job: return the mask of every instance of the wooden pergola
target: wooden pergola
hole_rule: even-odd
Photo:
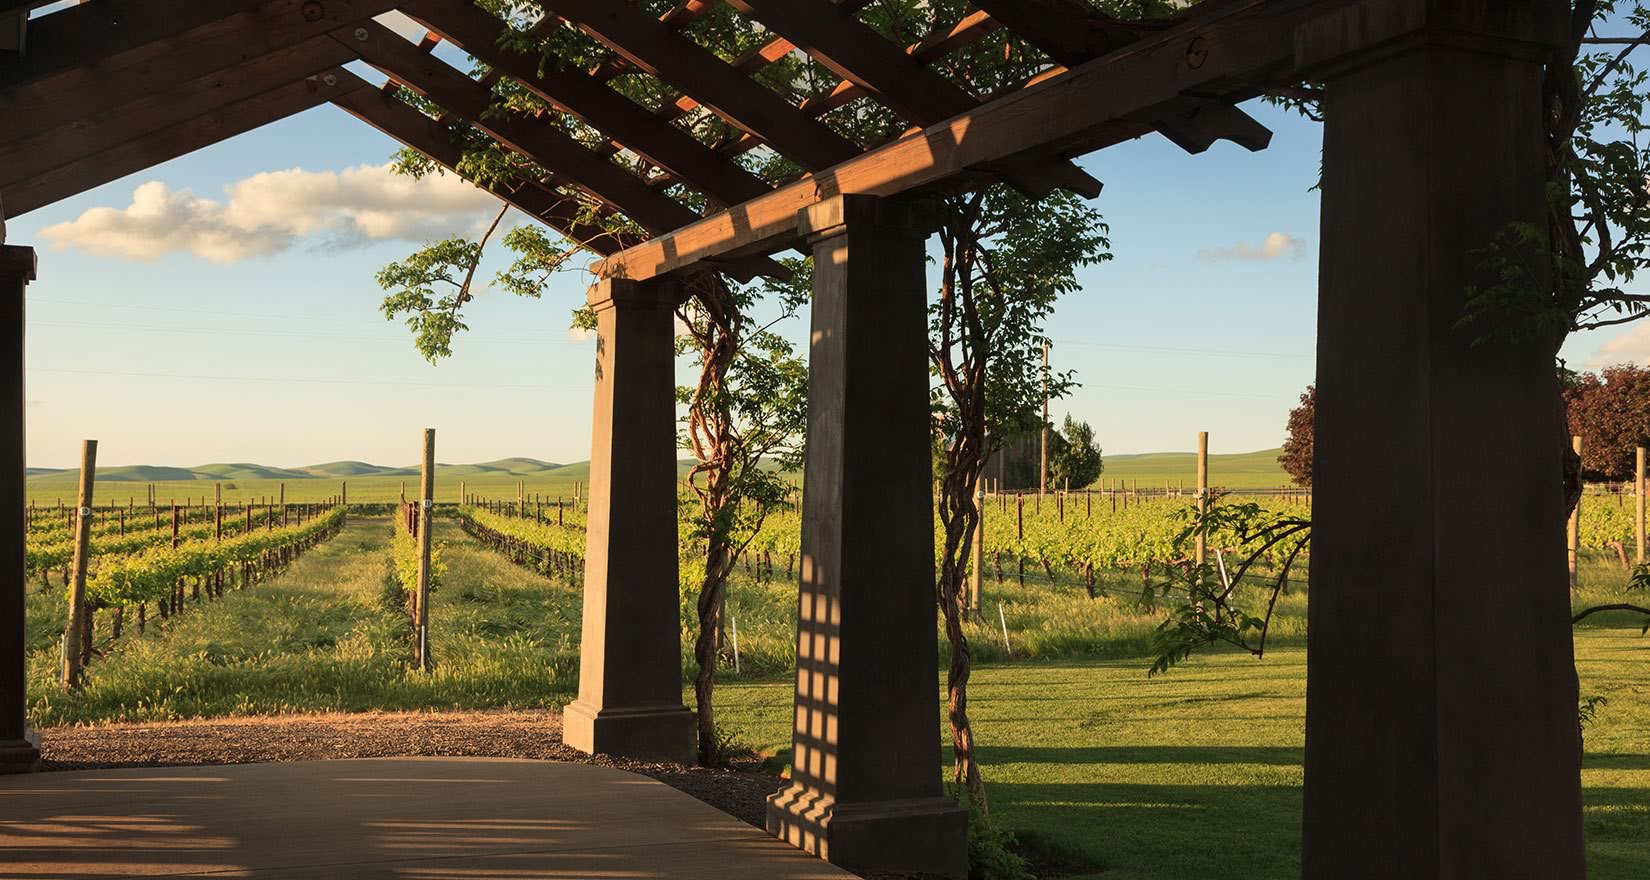
[[[477,136],[542,171],[492,188],[506,202],[602,256],[591,293],[599,334],[580,697],[566,709],[566,741],[587,751],[682,761],[693,755],[693,723],[682,703],[677,591],[671,312],[693,274],[715,270],[743,279],[782,271],[771,255],[795,247],[815,256],[793,783],[769,802],[769,830],[848,868],[964,874],[964,815],[939,788],[923,252],[935,220],[925,198],[999,179],[1037,197],[1061,188],[1094,198],[1101,185],[1071,159],[1155,131],[1192,153],[1223,139],[1261,150],[1270,133],[1233,105],[1273,89],[1324,83],[1325,129],[1304,867],[1308,878],[1583,877],[1576,697],[1565,588],[1555,375],[1541,346],[1474,346],[1454,332],[1478,250],[1509,222],[1544,220],[1540,74],[1567,20],[1562,0],[1207,0],[1163,21],[1118,22],[1079,0],[975,0],[970,14],[902,47],[857,17],[872,0],[685,0],[658,18],[628,0],[545,0],[536,32],[575,26],[611,51],[598,67],[555,66],[500,46],[509,25],[464,0],[96,0],[30,20],[45,0],[0,0],[0,216],[21,214],[323,103],[333,103],[456,174]],[[0,658],[0,762],[27,769],[39,756],[23,720],[24,288],[36,273],[33,250],[11,244],[0,253]],[[970,95],[931,64],[1005,27],[1048,58],[1041,73],[998,95]],[[682,31],[722,1],[760,23],[773,37],[738,59],[722,60]],[[804,52],[841,79],[825,96],[795,105],[751,76],[792,52]],[[886,143],[855,144],[820,121],[824,113],[858,100],[877,102],[910,126]],[[675,99],[645,108],[611,86],[626,71],[642,71],[675,89]],[[499,111],[493,86],[507,78],[545,101],[555,113]],[[738,159],[762,148],[799,168],[791,180],[763,180]],[[396,8],[430,30],[415,44],[372,20]],[[486,65],[472,76],[431,52],[445,40]],[[707,142],[680,122],[709,112],[733,134]],[[359,60],[390,77],[380,89],[343,67]],[[595,145],[566,134],[557,113],[601,134]],[[626,217],[643,235],[614,234],[591,217]]]

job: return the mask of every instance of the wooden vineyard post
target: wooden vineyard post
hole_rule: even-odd
[[[1635,487],[1636,505],[1635,512],[1636,564],[1643,565],[1646,560],[1646,450],[1641,446],[1636,449]]]
[[[91,522],[90,514],[95,482],[97,440],[84,440],[82,453],[74,543],[72,577],[70,588],[69,619],[63,639],[62,682],[65,689],[77,689],[82,681],[82,660],[90,613],[85,596]]]
[[[339,504],[341,506],[347,506],[347,481],[341,481]]]
[[[1200,519],[1207,514],[1209,505],[1208,488],[1208,432],[1198,432],[1197,484],[1197,508]],[[1196,536],[1195,553],[1197,566],[1203,566],[1207,560],[1207,542],[1206,533],[1200,528]]]
[[[428,639],[428,607],[431,572],[431,524],[434,490],[435,462],[435,430],[426,428],[423,433],[423,453],[420,489],[418,503],[418,552],[419,556],[417,594],[416,654],[420,670],[428,672],[431,668]]]
[[[1585,475],[1577,477],[1580,484],[1580,491],[1575,508],[1571,513],[1568,521],[1567,538],[1567,554],[1569,585],[1574,590],[1578,584],[1578,575],[1581,503],[1585,493]],[[1583,448],[1583,438],[1576,434],[1572,439],[1572,448],[1579,461]]]
[[[460,498],[461,504],[468,504],[469,502],[467,491],[466,481],[461,480],[460,487]]]

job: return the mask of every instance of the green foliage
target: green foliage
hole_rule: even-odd
[[[1650,35],[1650,14],[1642,3],[1611,0],[1579,0],[1573,3],[1569,43],[1547,68],[1542,97],[1546,115],[1548,224],[1512,223],[1479,252],[1479,276],[1468,289],[1468,304],[1459,326],[1480,342],[1534,340],[1557,346],[1568,332],[1625,323],[1647,315],[1650,297],[1625,290],[1650,258],[1650,190],[1643,185],[1650,173],[1650,145],[1642,141],[1650,89],[1650,73],[1637,68],[1632,57]],[[1593,51],[1579,41],[1616,16],[1646,37]]]
[[[1051,485],[1063,489],[1083,489],[1094,483],[1103,471],[1102,449],[1095,443],[1094,431],[1087,422],[1077,422],[1068,414],[1060,431],[1050,431],[1049,465]]]
[[[964,793],[953,787],[951,792],[968,810],[967,837],[969,880],[1038,880],[1029,870],[1025,860],[1013,851],[1016,843],[1014,834],[995,826],[989,814]]]
[[[200,578],[235,565],[256,561],[275,551],[312,541],[337,530],[344,521],[345,511],[335,509],[303,524],[269,530],[256,530],[220,541],[198,540],[180,543],[178,547],[153,546],[143,551],[98,559],[98,568],[87,584],[87,597],[96,607],[124,607],[157,600],[170,595],[179,579],[186,577]]]
[[[1163,674],[1199,649],[1222,643],[1232,645],[1259,657],[1265,653],[1268,632],[1279,597],[1288,584],[1294,564],[1310,543],[1310,520],[1269,511],[1256,503],[1227,504],[1214,496],[1205,512],[1182,511],[1187,524],[1175,540],[1176,549],[1183,550],[1201,536],[1216,561],[1199,564],[1194,558],[1166,569],[1170,577],[1146,589],[1142,596],[1143,604],[1152,605],[1158,597],[1177,601],[1153,639],[1156,658],[1147,675]],[[1280,551],[1283,555],[1263,596],[1266,604],[1264,612],[1251,612],[1238,589],[1255,564]],[[1233,568],[1225,563],[1220,538],[1233,535],[1240,556]]]
[[[419,544],[405,515],[392,516],[393,524],[393,538],[391,546],[391,560],[404,593],[410,595],[417,590],[420,562]],[[446,545],[432,541],[428,591],[433,595],[440,587],[447,571],[445,559]]]

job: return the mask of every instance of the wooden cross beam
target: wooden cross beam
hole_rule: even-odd
[[[1076,0],[972,0],[975,4],[1062,66],[1073,67],[1132,42],[1150,33],[1162,30],[1169,22],[1162,20],[1125,21],[1102,16],[1091,7]]]
[[[540,120],[521,113],[493,107],[492,90],[432,55],[425,53],[381,24],[370,23],[334,33],[334,39],[358,52],[363,60],[423,95],[540,166],[562,175],[594,196],[610,204],[651,232],[668,231],[699,218],[691,209],[650,188],[641,179]]]
[[[582,70],[540,64],[540,58],[499,49],[500,38],[509,26],[466,0],[411,0],[402,4],[402,11],[496,70],[503,71],[534,93],[581,120],[724,206],[739,203],[772,190],[760,178],[695,140],[688,132],[658,117]]]
[[[13,217],[175,158],[333,100],[362,82],[339,67],[321,74],[285,84],[266,93],[219,107],[207,114],[112,147],[82,159],[4,186],[0,197]]]
[[[180,84],[169,90],[112,105],[103,111],[34,134],[9,137],[0,142],[0,187],[15,187],[31,178],[48,174],[52,169],[74,165],[110,149],[160,133],[169,128],[208,115],[225,106],[256,97],[354,60],[356,54],[324,36],[254,57],[251,61]]]
[[[693,269],[704,260],[765,253],[796,243],[798,211],[840,193],[895,196],[943,190],[983,168],[1087,153],[1142,134],[1166,113],[1184,107],[1185,94],[1229,104],[1252,97],[1273,83],[1301,80],[1308,74],[1296,62],[1295,29],[1307,20],[1329,15],[1358,0],[1218,0],[1207,13],[1185,16],[1180,24],[1087,64],[778,189],[772,193],[636,246],[603,262],[601,277],[641,280]]]
[[[290,1],[249,3],[233,0],[203,4],[197,0],[149,0],[135,4],[112,0],[100,0],[39,19],[30,26],[31,56],[14,62],[0,62],[0,113],[8,119],[7,141],[19,141],[70,125],[85,129],[107,114],[127,113],[131,107],[255,60],[284,54],[289,67],[282,81],[288,83],[343,61],[309,62],[315,56],[313,40],[342,26],[355,24],[394,8],[397,0],[316,0],[318,7]],[[232,78],[226,78],[222,85],[238,88]]]
[[[541,0],[546,9],[574,23],[642,69],[686,93],[733,124],[763,139],[774,149],[807,170],[820,170],[859,155],[859,147],[697,44],[630,3],[604,0]]]
[[[808,53],[845,80],[850,81],[918,126],[929,126],[976,109],[980,104],[971,95],[917,58],[895,46],[866,25],[827,0],[727,0],[732,6],[750,15]],[[1059,159],[1046,163],[1029,163],[1002,171],[1010,182],[1038,199],[1060,186],[1091,198],[1099,196],[1101,183],[1081,169]]]

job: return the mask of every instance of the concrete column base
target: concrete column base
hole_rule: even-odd
[[[768,798],[766,828],[772,835],[847,870],[927,874],[960,879],[968,876],[967,852],[957,841],[967,838],[967,811],[947,796],[848,804],[838,804],[817,789],[801,784],[794,784]]]
[[[39,734],[33,731],[25,731],[23,740],[0,740],[0,774],[11,774],[32,772],[37,769],[40,761],[40,746],[41,740]]]
[[[563,713],[563,741],[568,746],[590,754],[601,754],[641,761],[692,764],[696,761],[696,724],[694,714],[683,705],[604,708],[592,706],[582,701],[575,701],[565,707]]]

